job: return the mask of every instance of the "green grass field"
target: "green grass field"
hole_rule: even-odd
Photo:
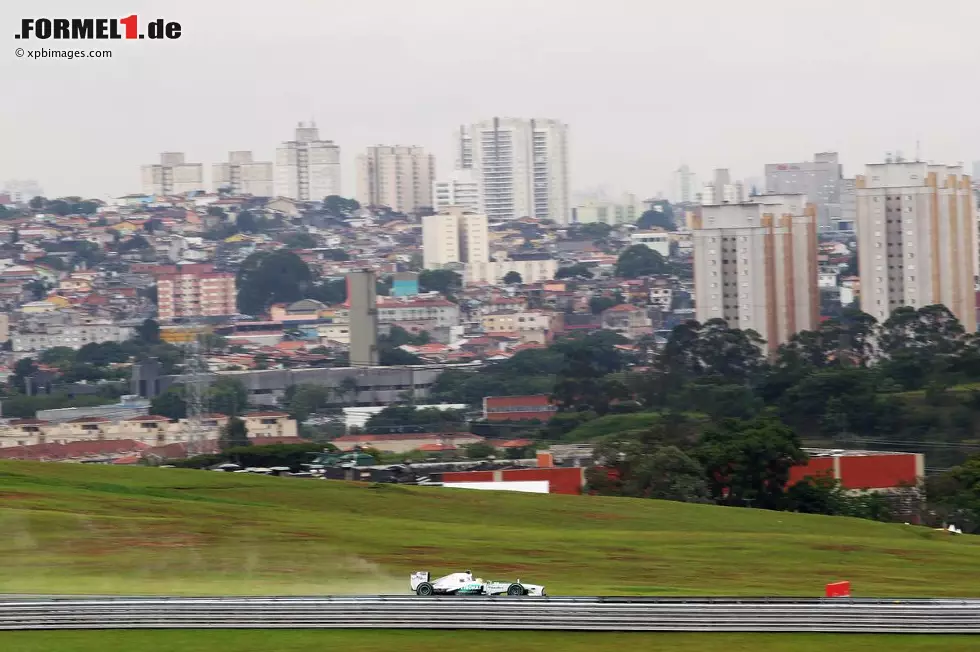
[[[4,552],[0,557],[0,593],[256,594],[407,593],[407,572],[425,568],[437,574],[467,568],[492,579],[521,578],[546,585],[550,594],[609,594],[820,595],[828,581],[850,580],[858,596],[980,596],[980,545],[974,536],[955,537],[923,528],[847,519],[643,500],[366,485],[186,470],[0,462],[0,527]]]
[[[0,633],[0,645],[5,652],[113,652],[118,651],[161,652],[210,652],[214,650],[225,652],[305,652],[309,650],[349,650],[359,652],[429,652],[433,650],[462,649],[473,652],[496,652],[500,650],[519,650],[523,652],[590,652],[610,650],[621,652],[702,652],[715,650],[729,652],[922,652],[937,650],[952,652],[977,650],[977,637],[956,636],[820,635],[798,634],[595,634],[544,632],[352,631],[187,630],[183,631],[31,632]]]

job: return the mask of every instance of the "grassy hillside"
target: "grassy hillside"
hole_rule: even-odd
[[[975,537],[952,537],[926,529],[847,519],[630,499],[539,495],[341,483],[183,470],[5,462],[0,463],[0,523],[4,552],[0,557],[0,592],[41,593],[301,594],[407,592],[407,572],[426,568],[437,574],[470,567],[481,575],[546,583],[550,594],[723,594],[819,595],[827,581],[850,579],[858,596],[980,595],[980,545]]]
[[[28,632],[0,633],[0,643],[11,652],[109,652],[138,650],[142,652],[210,652],[217,649],[227,652],[306,652],[310,650],[356,650],[360,652],[422,652],[462,648],[474,652],[498,652],[506,649],[533,652],[593,652],[600,650],[659,652],[703,652],[707,650],[723,650],[727,652],[851,652],[925,652],[940,649],[949,652],[976,650],[977,640],[970,636],[880,635],[744,634],[595,634],[543,632],[369,631],[348,631],[190,630],[186,631]]]

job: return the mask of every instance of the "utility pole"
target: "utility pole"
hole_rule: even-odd
[[[187,414],[185,422],[185,435],[187,446],[187,452],[189,456],[199,454],[203,449],[203,443],[207,438],[207,432],[203,422],[203,415],[207,413],[207,391],[209,383],[208,368],[201,349],[200,338],[199,334],[194,334],[194,340],[185,347],[185,401],[187,408]]]

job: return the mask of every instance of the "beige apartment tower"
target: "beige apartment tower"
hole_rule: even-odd
[[[160,195],[182,194],[205,190],[203,175],[203,165],[199,163],[186,163],[184,153],[176,152],[165,152],[160,155],[160,163],[142,166],[142,193],[149,195]]]
[[[366,153],[357,157],[357,199],[363,206],[386,206],[397,212],[412,213],[423,207],[433,207],[432,186],[435,175],[435,157],[425,153],[424,148],[413,146],[379,146],[368,147]]]
[[[425,269],[438,269],[450,264],[459,263],[467,264],[488,262],[490,258],[488,219],[486,215],[471,214],[458,207],[450,207],[438,214],[423,217],[423,265]]]
[[[933,165],[923,162],[900,161],[867,165],[865,174],[856,178],[856,207],[860,280],[860,303],[863,311],[883,322],[897,307],[908,306],[916,309],[933,304],[944,304],[960,321],[967,332],[976,332],[974,277],[977,256],[976,221],[969,176],[958,166]]]
[[[695,295],[697,319],[702,323],[715,318],[724,319],[731,328],[756,331],[767,343],[768,352],[773,352],[798,331],[815,329],[819,319],[816,207],[807,203],[804,195],[762,195],[749,202],[705,205],[693,225]]]
[[[224,189],[234,194],[242,194],[260,197],[269,197],[273,195],[274,174],[273,163],[254,161],[252,151],[231,151],[228,156],[228,162],[212,164],[212,187],[215,192],[219,192]]]

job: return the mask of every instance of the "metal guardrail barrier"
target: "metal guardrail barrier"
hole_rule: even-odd
[[[874,600],[863,599],[715,598],[549,597],[545,598],[373,596],[286,597],[215,597],[181,598],[138,597],[0,596],[0,630],[235,628],[390,628],[439,629],[608,631],[886,633],[980,634],[980,599],[924,599]]]

